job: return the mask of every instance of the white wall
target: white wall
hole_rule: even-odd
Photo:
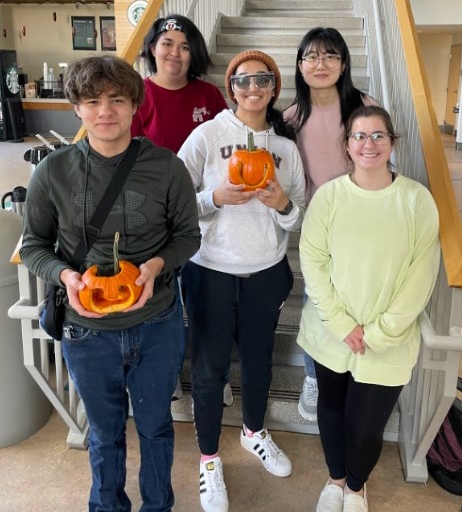
[[[416,25],[462,25],[462,0],[411,0],[411,5]]]
[[[9,50],[14,49],[13,32],[13,28],[11,12],[11,7],[8,5],[0,4],[0,49],[7,49]],[[5,38],[4,31],[6,31],[6,36]]]
[[[439,125],[443,125],[445,116],[448,78],[452,37],[450,34],[419,34],[419,38],[423,57],[436,114]]]
[[[101,51],[100,40],[100,16],[114,16],[113,3],[109,10],[105,4],[91,4],[85,5],[81,4],[78,10],[75,5],[47,4],[39,5],[21,4],[8,7],[11,11],[11,23],[14,28],[12,36],[12,44],[8,49],[15,49],[17,54],[17,64],[28,74],[29,82],[37,79],[43,75],[43,61],[47,62],[48,68],[53,67],[56,77],[59,72],[58,63],[67,62],[89,55],[94,55]],[[95,27],[97,31],[96,45],[96,51],[73,50],[71,16],[95,16]],[[0,25],[2,25],[3,21],[2,10],[0,10]],[[22,30],[23,25],[27,34],[23,37]],[[54,11],[56,15],[56,22],[52,20]],[[0,27],[0,39],[2,39],[2,27]]]
[[[425,30],[419,33],[419,38],[437,118],[440,125],[444,124],[448,81],[449,57],[452,44],[462,44],[462,0],[438,0],[437,4],[432,0],[411,0],[411,4],[415,23],[418,31],[420,26],[424,26]],[[439,24],[444,26],[444,32],[432,33],[427,30],[437,32]]]

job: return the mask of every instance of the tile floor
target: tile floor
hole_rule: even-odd
[[[58,414],[53,412],[47,424],[31,437],[17,444],[0,449],[0,512],[85,512],[90,479],[87,452],[68,448],[66,442],[68,428]],[[317,498],[327,478],[319,437],[311,435],[277,432],[273,436],[293,461],[293,475],[282,480],[265,472],[258,460],[239,447],[239,429],[224,426],[221,441],[221,451],[230,501],[230,512],[314,512]],[[427,484],[408,484],[404,480],[396,443],[386,442],[380,460],[369,481],[369,502],[371,512],[461,512],[462,497],[447,493],[430,478]],[[175,423],[176,439],[173,483],[176,496],[175,512],[200,512],[198,491],[198,451],[193,426],[188,423]],[[0,194],[18,185],[27,186],[30,176],[30,165],[23,160],[23,153],[29,148],[41,144],[34,138],[29,138],[23,143],[0,142]],[[133,510],[139,510],[141,505],[137,482],[139,459],[136,431],[132,420],[128,421],[127,491],[133,502]],[[456,152],[454,138],[443,134],[453,180],[462,179],[462,151]]]

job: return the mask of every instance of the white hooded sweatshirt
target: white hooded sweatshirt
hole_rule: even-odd
[[[305,212],[305,176],[301,158],[295,143],[285,137],[276,135],[273,128],[260,132],[254,132],[255,146],[266,149],[272,154],[276,169],[276,178],[294,206],[289,215],[282,215],[275,210],[266,206],[255,197],[243,205],[225,205],[217,208],[213,201],[213,192],[223,181],[228,179],[228,164],[233,151],[247,147],[247,133],[251,130],[237,118],[232,110],[223,110],[212,120],[202,124],[193,131],[178,152],[178,156],[184,161],[196,188],[198,209],[202,240],[200,249],[190,260],[197,264],[218,271],[235,275],[247,275],[272,267],[283,259],[287,251],[289,232],[300,228]]]

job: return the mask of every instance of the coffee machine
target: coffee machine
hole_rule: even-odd
[[[43,145],[41,146],[37,146],[27,150],[24,155],[24,160],[31,163],[31,173],[35,170],[36,165],[48,155],[52,150],[50,147]]]

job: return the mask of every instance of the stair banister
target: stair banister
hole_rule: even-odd
[[[384,55],[383,38],[383,33],[380,21],[379,5],[378,4],[379,0],[372,0],[374,23],[376,32],[377,50],[379,64],[382,96],[382,106],[389,111],[391,110],[391,102],[389,90],[388,76],[387,75]]]
[[[406,481],[425,482],[428,477],[426,462],[426,454],[455,397],[460,353],[462,349],[462,231],[458,208],[423,63],[409,0],[396,0],[388,2],[370,2],[366,0],[355,0],[356,14],[362,14],[370,25],[367,32],[370,50],[371,78],[372,84],[379,92],[377,99],[383,104],[384,94],[380,76],[384,74],[390,77],[390,112],[397,130],[402,136],[396,150],[398,171],[429,186],[440,213],[440,232],[443,260],[434,293],[426,310],[419,318],[422,337],[421,351],[410,382],[404,389],[399,400],[400,410],[400,424],[399,447]],[[383,60],[378,54],[378,47],[383,48]],[[381,34],[381,41],[377,41],[374,36]],[[377,70],[378,62],[383,69]]]

